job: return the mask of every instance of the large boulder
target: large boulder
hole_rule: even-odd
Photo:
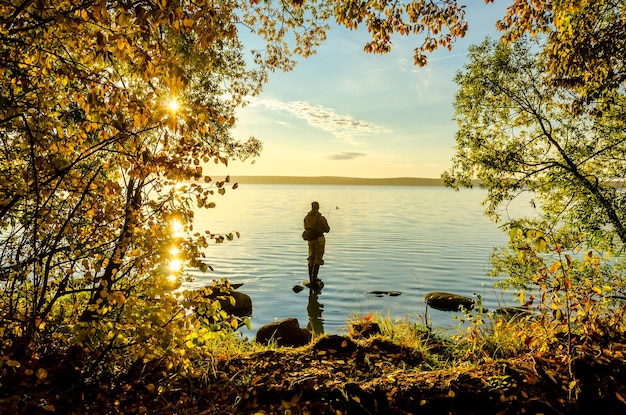
[[[278,346],[297,347],[306,345],[311,341],[312,335],[310,331],[300,328],[298,320],[295,318],[289,318],[279,321],[270,323],[262,326],[257,330],[256,341],[261,344],[267,345],[272,339]]]
[[[216,311],[211,303],[218,300],[221,310],[225,311],[230,317],[239,320],[240,318],[252,315],[252,301],[249,295],[235,290],[242,284],[215,283],[211,286],[207,286],[197,290],[191,291],[187,299],[191,307],[198,316],[209,319],[211,321],[215,321],[215,315]]]
[[[474,306],[474,300],[471,298],[451,293],[441,292],[432,292],[425,295],[425,303],[432,308],[442,311],[454,311],[471,310]]]
[[[239,317],[250,316],[252,313],[252,304],[251,297],[244,293],[237,291],[232,290],[226,294],[218,297],[222,310],[226,311],[230,315],[238,316]],[[227,297],[232,297],[234,300],[234,305],[232,301]]]
[[[208,292],[205,296],[210,299],[217,299],[219,302],[222,310],[232,316],[241,317],[250,316],[252,313],[252,301],[250,296],[241,292],[235,290],[243,284],[225,284],[219,283],[210,287]]]

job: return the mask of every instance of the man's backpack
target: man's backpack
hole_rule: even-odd
[[[305,229],[302,234],[302,238],[307,241],[311,241],[316,239],[323,235],[323,233],[321,233],[316,229],[319,221],[319,216],[317,216],[317,220],[314,227]]]
[[[302,234],[302,238],[307,241],[311,241],[316,239],[323,235],[319,233],[316,229],[312,228],[308,228],[304,230]]]

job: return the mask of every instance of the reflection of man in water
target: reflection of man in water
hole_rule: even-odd
[[[307,329],[311,331],[315,335],[319,335],[324,333],[322,314],[323,310],[323,304],[318,303],[318,296],[322,290],[310,289],[309,294],[307,308],[307,312],[309,319],[309,321],[307,325]]]
[[[319,237],[313,240],[308,241],[308,262],[309,280],[312,284],[318,282],[318,277],[319,267],[324,264],[323,258],[325,247],[325,240],[324,233],[330,232],[330,228],[325,217],[319,212],[319,203],[314,201],[311,205],[311,211],[308,212],[304,219],[304,228],[307,229],[312,228],[318,231]]]

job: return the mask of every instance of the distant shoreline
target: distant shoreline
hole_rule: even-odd
[[[348,177],[326,176],[309,177],[307,176],[233,176],[231,178],[231,182],[236,182],[240,184],[298,184],[321,185],[374,185],[397,186],[444,186],[442,179],[430,178],[397,177],[395,178],[358,178]]]

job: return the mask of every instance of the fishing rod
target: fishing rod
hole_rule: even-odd
[[[329,217],[331,212],[331,208],[333,203],[335,192],[335,190],[331,196],[331,200],[329,205],[327,217]]]

